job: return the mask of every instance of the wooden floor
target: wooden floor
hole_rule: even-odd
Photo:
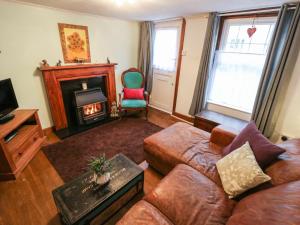
[[[13,181],[0,182],[0,225],[61,225],[51,193],[51,191],[64,183],[42,151],[41,150],[20,175],[17,180]],[[178,121],[177,119],[165,113],[152,109],[149,113],[149,121],[163,127],[167,127]],[[145,170],[145,179],[144,190],[146,194],[153,189],[158,183],[162,177],[152,169],[147,167],[147,163],[143,162],[141,165]],[[51,132],[47,137],[46,144],[51,144],[60,140]]]

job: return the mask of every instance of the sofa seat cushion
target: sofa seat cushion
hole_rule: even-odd
[[[183,154],[183,162],[188,165],[200,172],[207,177],[213,181],[219,186],[221,187],[222,185],[221,180],[219,174],[217,170],[216,164],[222,157],[221,153],[221,148],[218,146],[212,143],[203,142],[200,142],[191,148]]]
[[[117,224],[118,225],[173,225],[166,216],[163,215],[159,210],[149,203],[145,201],[141,200],[133,206]]]
[[[231,217],[230,217],[226,225],[242,225],[265,224],[279,225],[286,224],[300,224],[300,181],[296,181],[271,188],[258,192],[247,197],[241,200],[236,206]]]
[[[228,197],[221,188],[212,181],[188,165],[179,164],[164,178],[152,192],[146,195],[144,199],[161,211],[173,224],[180,225],[214,225],[225,224],[232,211],[235,204],[235,201],[227,199]]]
[[[215,164],[222,156],[222,147],[210,142],[210,134],[204,131],[182,122],[179,122],[149,137],[144,140],[144,150],[146,159],[150,165],[165,175],[179,163],[187,164],[204,174],[217,183],[220,184],[219,176],[216,169]]]
[[[300,139],[292,139],[279,144],[277,145],[286,150],[286,152],[282,154],[278,157],[278,160],[266,169],[265,172],[272,178],[271,181],[274,186],[294,181],[300,180]]]

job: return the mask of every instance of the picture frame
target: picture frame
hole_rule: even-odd
[[[63,53],[64,61],[66,63],[90,63],[91,61],[90,50],[89,41],[88,28],[87,26],[58,23],[61,45]]]

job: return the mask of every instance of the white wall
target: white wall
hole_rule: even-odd
[[[281,135],[285,135],[289,137],[293,137],[300,138],[300,51],[298,55],[298,56],[292,76],[288,89],[283,106],[281,110],[277,125],[276,124],[275,132],[274,136]]]
[[[195,16],[186,18],[186,26],[183,53],[181,69],[179,82],[177,99],[176,108],[176,112],[184,115],[188,115],[189,110],[192,100],[200,62],[205,36],[208,18],[207,15],[199,15]]]
[[[127,68],[137,66],[139,35],[139,24],[135,22],[126,21],[110,18],[84,14],[56,9],[44,8],[44,7],[13,3],[0,0],[0,52],[0,79],[11,78],[13,83],[20,108],[38,108],[43,128],[50,127],[52,124],[51,117],[40,71],[36,69],[42,59],[47,59],[50,65],[54,65],[59,59],[63,59],[57,23],[67,23],[88,26],[90,42],[90,47],[92,63],[106,62],[107,55],[112,62],[118,63],[116,74],[117,90],[119,91],[121,86],[120,79],[121,72]]]

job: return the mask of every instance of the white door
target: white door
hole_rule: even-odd
[[[152,90],[150,100],[150,105],[154,107],[170,113],[172,112],[176,76],[177,68],[178,54],[180,42],[182,20],[175,20],[177,21],[160,22],[155,24],[155,32],[154,51],[153,68],[154,66],[153,83]]]

